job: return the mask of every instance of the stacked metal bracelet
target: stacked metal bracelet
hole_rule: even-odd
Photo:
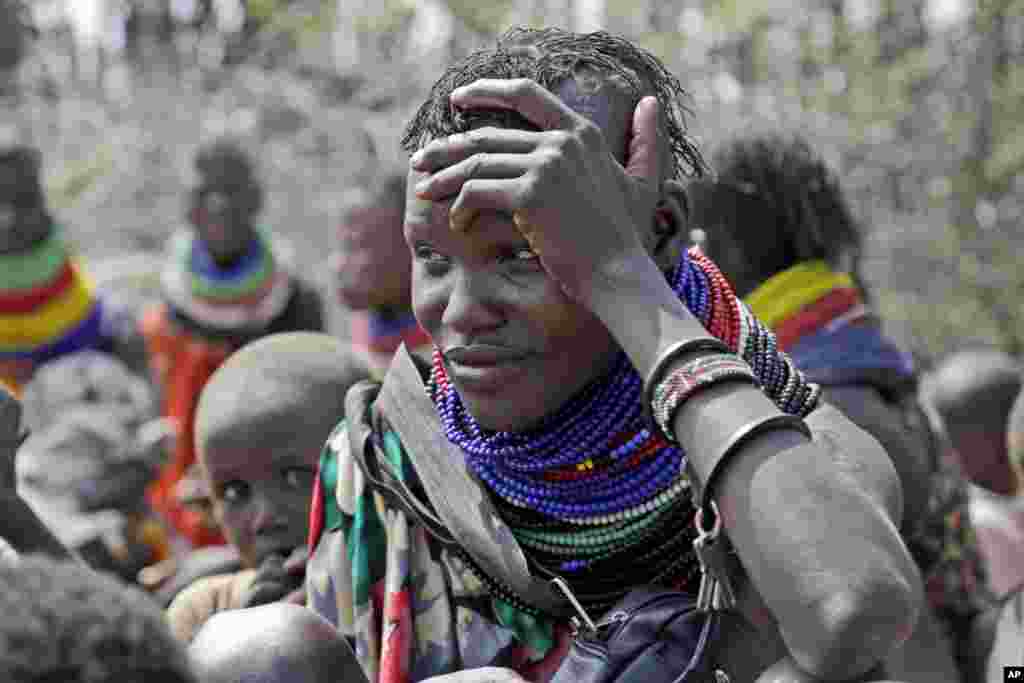
[[[725,381],[744,381],[757,385],[758,381],[749,365],[733,353],[715,353],[698,356],[672,371],[655,386],[651,403],[652,418],[664,434],[672,434],[671,420],[679,407],[695,394],[703,389]]]

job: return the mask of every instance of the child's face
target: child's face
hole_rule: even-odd
[[[272,439],[260,439],[252,434],[241,443],[243,437],[208,444],[203,453],[203,462],[213,500],[215,515],[227,539],[239,552],[246,567],[256,567],[274,553],[287,558],[293,550],[306,542],[312,489],[321,444],[285,444],[276,448]]]

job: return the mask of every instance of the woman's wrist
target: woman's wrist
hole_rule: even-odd
[[[704,326],[693,316],[668,284],[664,276],[648,258],[650,274],[634,273],[632,277],[619,279],[616,286],[611,286],[611,280],[605,279],[603,285],[591,287],[584,303],[603,323],[627,355],[641,377],[647,378],[660,357],[672,346],[683,340],[711,336]]]

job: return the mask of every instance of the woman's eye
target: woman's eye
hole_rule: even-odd
[[[237,504],[243,502],[249,497],[250,492],[250,488],[249,484],[243,481],[232,481],[226,483],[221,486],[221,497],[226,503]]]
[[[429,263],[433,263],[437,264],[446,262],[446,257],[431,248],[426,246],[419,245],[414,248],[414,254],[417,259]]]
[[[284,470],[283,477],[287,485],[292,488],[303,490],[311,487],[315,474],[311,468],[301,467],[294,467]]]

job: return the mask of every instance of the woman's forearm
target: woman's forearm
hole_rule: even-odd
[[[748,441],[729,457],[715,481],[715,493],[728,533],[754,584],[774,614],[790,650],[803,668],[827,680],[846,680],[865,672],[910,634],[922,596],[921,579],[897,531],[900,497],[898,476],[879,443],[826,405],[806,420],[815,435],[813,441],[794,429],[774,429]],[[671,290],[653,285],[607,292],[594,308],[645,379],[663,351],[680,340],[709,335],[702,325],[685,309]],[[712,459],[718,454],[708,451],[709,435],[731,435],[752,416],[781,413],[759,388],[738,381],[706,388],[685,402],[673,420],[674,434],[691,459]],[[708,466],[693,468],[706,475]]]
[[[826,680],[852,679],[871,668],[911,634],[922,597],[921,579],[883,502],[893,497],[879,488],[898,486],[895,471],[878,444],[832,412],[827,431],[816,431],[812,442],[796,430],[772,430],[745,443],[728,460],[713,492],[730,538],[748,574],[776,618],[787,647],[803,669]],[[769,400],[755,387],[734,384],[713,387],[698,394],[677,413],[674,430],[684,448],[700,445],[692,436],[724,427],[730,416],[741,412],[737,405]],[[855,437],[859,448],[857,454],[843,450]],[[709,454],[691,450],[688,457],[701,459]]]

